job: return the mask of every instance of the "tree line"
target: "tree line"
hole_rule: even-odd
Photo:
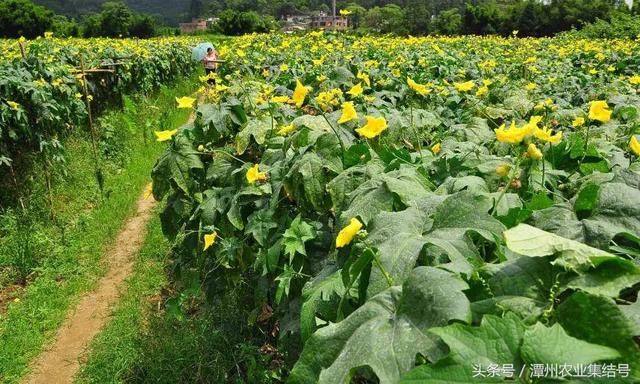
[[[508,35],[517,30],[519,36],[546,36],[592,24],[597,25],[590,29],[594,35],[604,35],[617,33],[629,34],[640,26],[640,1],[636,0],[631,8],[622,0],[377,0],[337,0],[337,8],[350,11],[350,22],[353,28],[362,33],[372,32],[405,35],[442,34],[446,35],[469,34],[489,34]],[[28,0],[0,0],[0,36],[11,37],[33,37],[41,35],[46,31],[52,31],[61,36],[149,37],[159,34],[175,33],[175,29],[160,29],[158,18],[149,14],[132,11],[123,1],[103,3],[99,12],[87,15],[80,19],[67,18]],[[218,22],[211,32],[235,35],[252,32],[264,32],[278,28],[278,21],[289,15],[310,15],[320,11],[330,12],[330,0],[190,0],[183,19],[206,17],[218,17]]]
[[[159,33],[158,24],[155,18],[148,14],[133,12],[124,2],[105,2],[99,12],[91,14],[80,20],[72,19],[55,13],[51,10],[27,0],[0,0],[0,37],[16,38],[22,36],[29,38],[41,36],[46,32],[53,32],[57,36],[67,37],[72,36],[97,37],[133,37],[148,38]]]

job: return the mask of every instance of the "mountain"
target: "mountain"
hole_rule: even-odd
[[[180,22],[186,19],[189,12],[191,0],[125,0],[125,3],[132,9],[137,12],[152,14],[165,24],[175,26]],[[102,4],[110,0],[31,0],[35,3],[46,7],[60,14],[77,18],[100,10]]]

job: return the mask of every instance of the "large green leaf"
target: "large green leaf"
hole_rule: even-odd
[[[300,316],[300,328],[303,341],[306,341],[317,328],[316,319],[319,312],[323,312],[323,315],[330,318],[335,316],[338,305],[338,299],[345,294],[346,290],[343,284],[340,271],[335,269],[335,265],[322,270],[321,273],[305,284],[302,294],[303,300]]]
[[[451,350],[451,358],[459,364],[467,365],[471,362],[486,367],[492,364],[513,364],[517,372],[521,366],[520,349],[525,330],[525,326],[517,316],[512,313],[508,313],[502,318],[491,315],[484,316],[480,325],[476,327],[460,324],[453,324],[446,327],[435,328],[430,331],[441,337]]]
[[[249,120],[240,132],[236,136],[236,152],[240,154],[244,153],[250,143],[250,142],[252,136],[257,144],[262,145],[265,141],[269,132],[274,128],[272,125],[272,121],[270,117],[263,117]]]
[[[479,272],[483,280],[483,286],[478,286],[469,292],[473,302],[472,307],[475,313],[482,314],[489,313],[500,314],[509,309],[523,318],[537,318],[545,307],[549,304],[548,300],[558,272],[557,267],[552,266],[550,257],[520,257],[497,264],[487,264]]]
[[[617,298],[622,290],[633,286],[640,283],[640,267],[634,262],[619,257],[614,259],[608,259],[602,262],[592,269],[582,274],[571,280],[568,284],[568,288],[578,289],[595,294],[601,294],[613,298]]]
[[[524,361],[531,364],[568,364],[574,366],[579,364],[586,365],[599,361],[616,359],[621,355],[614,349],[607,347],[586,342],[569,336],[559,324],[555,324],[551,327],[547,327],[540,323],[537,323],[533,326],[525,331],[523,343],[521,349],[522,356]]]
[[[416,268],[402,288],[392,287],[375,296],[341,322],[327,326],[318,330],[308,339],[300,358],[294,367],[289,380],[292,383],[347,383],[354,369],[363,366],[369,366],[382,383],[397,383],[401,375],[412,368],[417,354],[422,354],[432,361],[438,360],[442,354],[442,347],[434,336],[428,335],[425,331],[432,327],[445,325],[452,319],[467,321],[471,318],[469,304],[462,291],[467,285],[452,273],[430,267]]]
[[[403,280],[412,270],[420,252],[426,243],[426,239],[422,235],[427,228],[427,218],[428,212],[412,207],[400,212],[380,212],[368,227],[369,235],[367,240],[378,249],[380,261],[384,269],[391,277],[395,284],[402,284]],[[374,296],[388,287],[386,279],[378,268],[374,268],[371,274],[367,291],[369,297]]]
[[[153,192],[154,196],[157,200],[161,200],[169,190],[171,185],[179,189],[185,194],[189,195],[192,191],[194,183],[192,171],[203,170],[204,166],[200,158],[200,154],[194,150],[192,142],[184,135],[179,133],[172,141],[167,149],[156,163],[152,171],[153,185]]]
[[[620,363],[628,363],[631,367],[640,365],[640,349],[633,339],[635,327],[619,308],[612,299],[579,291],[573,294],[559,305],[556,310],[555,317],[557,321],[566,331],[571,336],[592,343],[610,347],[618,351],[622,356]],[[632,375],[636,378],[640,378],[640,371],[632,369]]]
[[[601,248],[607,247],[612,239],[619,234],[629,234],[635,236],[640,236],[640,189],[621,183],[607,183],[600,186],[598,201],[593,208],[592,214],[587,218],[582,221],[585,233],[585,238],[588,243]]]
[[[431,231],[425,235],[428,242],[444,250],[448,255],[450,262],[444,267],[457,272],[469,273],[476,267],[482,264],[477,248],[471,241],[468,234],[473,233],[477,234],[488,241],[493,241],[500,236],[505,227],[488,213],[493,204],[493,200],[486,195],[476,194],[468,191],[464,191],[450,196],[440,205],[436,209],[433,216],[433,225]]]
[[[582,243],[559,236],[539,229],[526,224],[519,224],[519,225],[504,232],[507,247],[512,251],[525,256],[535,257],[557,255],[557,258],[554,263],[567,269],[583,272],[595,266],[595,263],[600,263],[608,259],[613,259],[617,257],[609,253],[586,245]]]

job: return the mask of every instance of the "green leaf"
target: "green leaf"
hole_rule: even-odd
[[[488,377],[476,376],[473,371],[473,364],[459,364],[449,361],[449,359],[445,359],[441,362],[439,362],[435,365],[422,365],[417,367],[406,374],[401,379],[400,384],[468,384],[504,383],[504,378],[500,377]]]
[[[295,194],[296,199],[302,202],[308,201],[316,211],[322,212],[327,210],[328,202],[325,189],[328,177],[325,172],[325,161],[314,152],[307,152],[297,161],[292,166],[286,176],[287,182],[291,187]]]
[[[590,216],[582,221],[584,228],[586,242],[595,246],[602,248],[607,247],[613,238],[620,234],[626,234],[638,236],[640,232],[640,189],[621,183],[607,183],[600,186],[600,190],[598,202]]]
[[[346,293],[341,277],[341,272],[333,266],[330,268],[325,268],[315,277],[304,285],[302,294],[303,300],[300,316],[300,328],[303,341],[306,341],[317,328],[316,321],[316,317],[320,311],[327,318],[335,317],[340,297]]]
[[[469,292],[473,302],[472,309],[480,314],[490,313],[501,314],[506,310],[510,310],[523,318],[537,318],[548,304],[548,298],[558,273],[551,263],[550,257],[521,257],[497,264],[487,264],[479,272],[486,286],[479,286]],[[485,292],[487,287],[491,293]]]
[[[618,305],[618,307],[627,318],[628,318],[632,325],[633,330],[632,335],[636,336],[640,335],[640,300],[636,300],[635,302],[630,305]]]
[[[525,331],[523,343],[521,349],[522,357],[524,361],[530,364],[567,364],[574,366],[579,364],[586,365],[599,361],[616,359],[621,355],[614,349],[607,347],[586,342],[575,338],[568,335],[560,324],[555,324],[551,327],[547,327],[540,323],[537,323],[533,326]]]
[[[289,295],[290,287],[292,280],[298,275],[291,265],[285,263],[283,272],[275,279],[278,283],[275,295],[275,301],[277,304],[281,303],[283,299]]]
[[[416,267],[408,277],[403,288],[403,297],[399,310],[411,314],[414,324],[423,324],[431,326],[437,324],[446,324],[453,319],[468,323],[471,323],[471,314],[470,303],[463,291],[469,289],[467,283],[455,274],[436,267]],[[416,306],[417,302],[421,304]]]
[[[283,238],[283,242],[285,253],[289,255],[290,262],[292,262],[294,255],[298,253],[306,256],[305,243],[307,241],[316,238],[316,233],[315,228],[301,219],[301,215],[298,215],[292,222],[289,227],[284,233]]]
[[[263,117],[249,120],[241,131],[236,136],[236,152],[239,154],[243,154],[249,145],[251,137],[253,137],[256,143],[260,145],[264,144],[268,133],[272,130],[272,122],[270,117]]]
[[[189,195],[194,187],[193,172],[203,170],[204,166],[201,160],[198,152],[194,150],[192,142],[185,135],[178,133],[167,149],[156,163],[152,171],[153,185],[153,192],[154,196],[157,200],[161,200],[169,190],[172,184],[185,194]]]
[[[556,320],[566,331],[571,336],[592,343],[610,347],[618,351],[623,357],[620,362],[628,364],[632,367],[640,365],[640,349],[634,341],[634,326],[619,308],[612,299],[579,291],[574,293],[557,307],[555,314]],[[640,375],[640,371],[631,369],[632,376],[638,379]]]
[[[270,230],[278,227],[277,223],[274,220],[274,212],[269,209],[263,209],[249,214],[247,225],[245,229],[245,233],[250,233],[261,246],[265,245],[269,236]]]
[[[521,224],[504,232],[507,247],[512,251],[522,255],[533,257],[559,255],[553,263],[568,269],[583,272],[594,266],[594,261],[601,262],[608,258],[617,258],[615,256],[599,249],[593,248],[579,242],[567,239],[525,224]]]
[[[340,222],[345,223],[353,217],[359,217],[366,226],[380,211],[391,211],[393,207],[393,197],[386,187],[381,178],[374,178],[363,183],[349,195],[348,209],[342,212],[340,216]]]
[[[568,288],[579,289],[594,294],[599,294],[613,298],[617,298],[622,290],[633,286],[640,283],[640,267],[633,262],[622,258],[617,258],[613,259],[608,259],[598,264],[596,268],[590,270],[585,273],[580,275],[568,283]]]
[[[517,316],[508,312],[503,318],[491,315],[484,316],[480,325],[476,327],[460,324],[454,324],[444,327],[431,329],[431,331],[441,337],[444,342],[448,345],[451,352],[449,357],[458,364],[466,366],[472,363],[487,367],[491,364],[501,365],[506,364],[513,364],[515,371],[519,373],[522,363],[520,356],[520,348],[526,327]],[[473,382],[469,376],[469,382]]]
[[[427,213],[419,209],[412,207],[400,212],[380,212],[367,228],[369,233],[367,240],[378,250],[380,261],[383,267],[391,277],[395,284],[401,284],[413,269],[419,254],[426,243],[426,239],[422,235],[427,225]],[[371,273],[367,295],[371,297],[388,288],[386,279],[378,268],[374,268]]]
[[[477,194],[467,191],[463,191],[450,196],[440,205],[436,209],[433,216],[433,226],[430,232],[425,235],[428,242],[444,250],[451,261],[444,267],[457,272],[471,272],[474,265],[479,265],[481,261],[476,247],[470,240],[468,233],[476,233],[486,240],[492,242],[499,237],[505,227],[487,212],[492,208],[493,202],[488,196]]]
[[[421,353],[432,361],[438,360],[442,354],[441,346],[436,338],[425,333],[430,327],[445,325],[452,319],[467,321],[470,317],[470,309],[462,291],[467,285],[452,273],[430,267],[420,267],[415,270],[402,287],[392,287],[373,297],[344,320],[317,330],[308,340],[301,355],[290,376],[290,383],[344,383],[348,381],[354,369],[363,366],[369,366],[382,383],[397,383],[401,375],[411,369],[414,365],[416,354]]]

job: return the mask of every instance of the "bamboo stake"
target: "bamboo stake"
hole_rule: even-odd
[[[98,155],[97,142],[97,133],[93,122],[91,106],[91,101],[90,101],[86,78],[86,75],[84,63],[84,58],[80,55],[80,67],[82,75],[82,86],[87,110],[89,127],[90,127],[91,137],[91,142],[95,164],[96,177],[101,194],[103,194],[103,182],[102,171],[100,165],[100,159]]]

